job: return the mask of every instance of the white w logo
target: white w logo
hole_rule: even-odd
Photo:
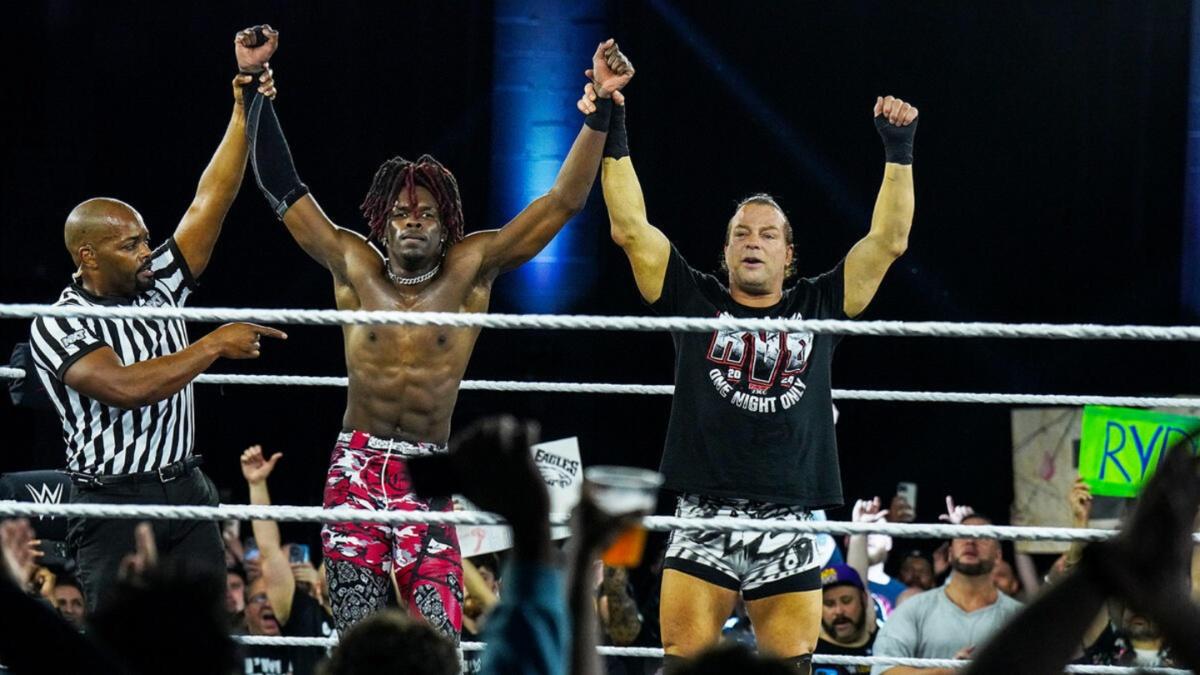
[[[37,490],[30,484],[25,485],[35,503],[43,504],[48,503],[56,504],[61,502],[63,487],[63,483],[56,484],[53,489],[47,483],[43,483]]]

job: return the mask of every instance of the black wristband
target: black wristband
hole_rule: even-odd
[[[874,118],[875,125],[884,143],[886,162],[907,165],[913,164],[913,142],[918,121],[914,119],[908,126],[897,126],[889,122],[886,117],[879,115]]]
[[[610,121],[613,105],[611,98],[597,98],[594,102],[596,110],[585,117],[585,124],[590,128],[596,131],[605,132],[609,130]]]
[[[613,105],[607,136],[602,157],[618,159],[629,155],[628,141],[625,123],[625,105]]]

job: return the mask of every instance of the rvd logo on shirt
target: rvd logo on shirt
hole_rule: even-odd
[[[720,396],[736,407],[758,413],[770,414],[780,409],[785,410],[796,404],[803,395],[806,385],[799,377],[807,368],[814,337],[811,331],[797,333],[734,331],[720,331],[714,334],[707,355],[708,360],[720,366],[709,371],[709,377]],[[794,313],[790,319],[802,319],[801,313]],[[722,312],[721,317],[731,316]]]

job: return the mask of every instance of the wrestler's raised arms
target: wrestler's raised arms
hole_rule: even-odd
[[[465,239],[463,244],[478,249],[481,257],[480,275],[490,277],[514,269],[537,255],[585,204],[595,179],[606,138],[606,131],[598,131],[585,124],[575,140],[549,192],[533,201],[502,228],[475,233]],[[612,38],[598,44],[592,58],[592,68],[586,71],[602,88],[606,95],[619,96],[619,90],[626,86],[634,75],[634,69]]]
[[[601,181],[610,221],[610,233],[614,242],[624,250],[630,262],[638,289],[645,302],[655,303],[661,295],[672,246],[665,235],[648,221],[642,190],[630,157],[604,158],[601,168]]]
[[[885,166],[884,177],[873,211],[869,233],[852,247],[845,260],[844,269],[844,311],[851,318],[862,313],[874,297],[886,273],[894,261],[905,252],[912,223],[915,203],[911,154],[912,137],[919,110],[902,100],[889,96],[878,98],[873,109],[877,127],[888,149],[888,160]],[[907,144],[907,154],[895,146]]]
[[[332,273],[338,285],[353,286],[355,277],[365,274],[378,275],[384,263],[382,256],[361,234],[335,225],[322,209],[310,193],[300,198],[284,214],[283,221],[290,234],[306,253]]]

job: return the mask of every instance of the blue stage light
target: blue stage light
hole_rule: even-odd
[[[582,73],[589,64],[593,46],[603,38],[602,4],[593,1],[565,3],[549,0],[528,2],[502,1],[495,4],[491,212],[494,224],[501,225],[549,190],[583,122],[573,104],[584,84]],[[590,287],[596,276],[596,231],[604,224],[593,208],[580,214],[537,256],[498,285],[497,292],[501,304],[509,304],[523,312],[550,313],[567,311]]]

